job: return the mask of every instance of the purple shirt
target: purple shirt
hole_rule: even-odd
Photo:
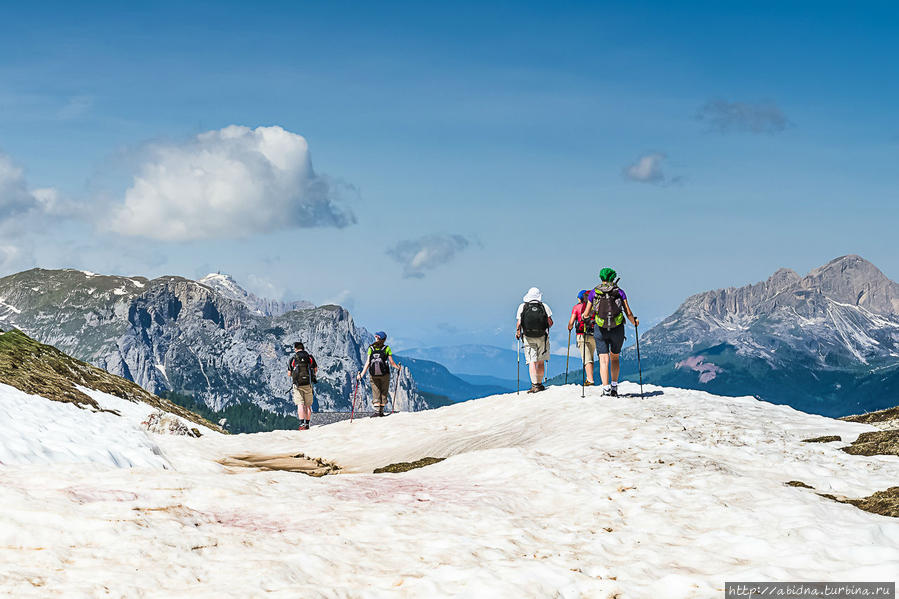
[[[596,291],[594,287],[589,293],[588,298],[588,302],[593,302],[596,296]],[[618,291],[622,300],[626,300],[627,298],[625,292],[621,289],[619,287]]]

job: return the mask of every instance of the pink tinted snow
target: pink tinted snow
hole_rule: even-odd
[[[692,356],[676,364],[675,367],[678,368],[685,367],[700,373],[699,380],[700,383],[706,383],[716,378],[717,375],[724,370],[713,363],[705,362],[703,356]]]

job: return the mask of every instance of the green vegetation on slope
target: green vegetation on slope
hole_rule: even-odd
[[[231,433],[245,433],[266,432],[276,430],[294,430],[298,428],[299,422],[298,418],[293,416],[286,416],[267,411],[252,403],[241,403],[229,405],[221,411],[214,410],[191,396],[172,392],[164,392],[163,396],[170,401],[200,415],[210,421],[217,422],[226,419],[224,429]]]
[[[175,404],[148,392],[134,383],[71,357],[51,346],[39,343],[17,329],[0,334],[0,381],[27,393],[40,396],[50,400],[74,404],[83,408],[88,407],[99,411],[99,406],[90,396],[79,390],[78,386],[107,393],[130,401],[146,403],[157,409],[175,414],[200,425],[224,432],[220,427]]]

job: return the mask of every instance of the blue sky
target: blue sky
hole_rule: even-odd
[[[363,326],[388,331],[399,346],[481,342],[510,345],[514,311],[527,287],[538,285],[562,321],[579,289],[592,285],[601,266],[615,266],[638,314],[647,323],[671,313],[687,295],[707,289],[756,282],[784,265],[803,273],[841,254],[859,253],[899,280],[899,258],[893,242],[899,209],[899,74],[896,70],[899,11],[893,3],[762,2],[502,3],[215,3],[124,8],[120,3],[34,4],[7,10],[0,27],[0,269],[3,275],[30,267],[71,267],[122,274],[199,276],[220,269],[259,294],[345,303]],[[267,148],[292,168],[283,178],[260,155],[259,126],[284,129]],[[212,210],[224,193],[233,212]],[[121,212],[129,197],[141,210]],[[248,128],[232,135],[220,131],[234,125]],[[204,171],[196,190],[190,176]],[[302,168],[310,158],[314,175]]]

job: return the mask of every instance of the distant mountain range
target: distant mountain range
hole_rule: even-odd
[[[515,350],[488,345],[470,344],[464,345],[417,348],[402,351],[404,355],[440,363],[456,376],[471,384],[499,387],[506,392],[515,390],[519,356]],[[549,369],[552,376],[565,372],[565,356],[553,355],[550,360]],[[523,385],[529,386],[527,367],[523,353],[520,357],[520,376]],[[571,361],[572,367],[579,368]]]
[[[161,394],[177,393],[218,411],[235,403],[252,403],[270,411],[285,414],[294,413],[286,370],[293,342],[300,339],[319,362],[316,406],[323,410],[350,410],[355,373],[361,370],[367,348],[373,338],[365,329],[356,326],[347,310],[334,305],[307,308],[307,303],[289,304],[264,301],[240,288],[230,277],[215,274],[198,281],[172,276],[156,278],[105,276],[83,271],[34,269],[0,279],[0,327],[16,327],[40,341],[136,383],[150,392]],[[397,409],[418,410],[430,407],[407,371],[401,381],[397,401]],[[357,410],[370,406],[370,387],[361,384]]]
[[[899,286],[870,263],[855,254],[838,258],[802,277],[791,269],[779,269],[766,281],[738,288],[719,289],[691,296],[673,314],[641,336],[640,343],[644,380],[660,385],[696,388],[723,395],[752,395],[809,412],[832,416],[840,416],[899,405]],[[633,381],[636,374],[636,348],[625,349],[624,373]]]

